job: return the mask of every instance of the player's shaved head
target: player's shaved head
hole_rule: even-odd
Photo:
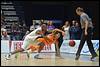
[[[41,27],[42,30],[47,31],[47,25],[46,24],[42,24]]]

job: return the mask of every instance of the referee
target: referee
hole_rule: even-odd
[[[83,8],[79,7],[76,9],[77,16],[78,14],[80,17],[80,21],[82,29],[82,31],[81,40],[77,51],[75,60],[78,60],[80,56],[81,51],[85,42],[86,41],[90,52],[92,56],[91,59],[92,61],[97,55],[93,47],[93,43],[91,41],[91,35],[93,27],[92,22],[88,15],[85,13],[84,12]]]

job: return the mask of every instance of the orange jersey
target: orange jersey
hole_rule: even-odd
[[[49,36],[48,34],[46,38],[38,38],[37,40],[40,42],[42,42],[46,45],[52,45],[50,44],[54,43],[55,39],[56,40],[58,39],[51,34],[49,34]]]
[[[50,45],[56,41],[56,43],[58,43],[57,38],[58,37],[55,37],[51,34],[49,34],[49,36],[48,34],[46,38],[38,38],[37,40],[40,42],[42,42],[46,45]],[[38,48],[38,46],[32,45],[30,45],[29,48],[33,51],[37,50]]]

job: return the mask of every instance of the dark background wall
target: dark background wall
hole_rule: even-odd
[[[99,39],[99,2],[97,1],[56,1],[58,2],[54,1],[49,1],[51,2],[47,1],[48,2],[44,1],[16,1],[16,3],[20,3],[21,6],[23,6],[25,21],[28,26],[32,25],[32,19],[44,19],[49,20],[51,19],[56,20],[54,19],[58,20],[62,20],[62,21],[66,20],[70,20],[70,21],[74,19],[77,20],[79,20],[79,16],[76,15],[75,10],[78,6],[83,7],[86,13],[91,17],[95,28],[94,31],[94,37],[98,39]],[[64,23],[63,21],[62,24]]]

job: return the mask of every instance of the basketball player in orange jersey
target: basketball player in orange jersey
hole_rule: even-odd
[[[41,43],[41,47],[40,45],[37,46],[40,46],[36,49],[38,49],[38,53],[33,57],[35,58],[39,58],[39,54],[45,45],[51,46],[52,43],[54,43],[56,47],[57,55],[58,56],[60,56],[60,50],[58,44],[59,44],[58,39],[60,37],[60,33],[62,33],[63,36],[64,34],[64,32],[58,29],[54,29],[51,34],[47,34],[49,35],[42,37],[44,38],[37,38],[36,41],[38,41],[34,43],[36,44],[40,43],[39,44]],[[36,50],[35,46],[33,45],[35,44],[31,45],[28,49],[31,49],[32,51]]]

